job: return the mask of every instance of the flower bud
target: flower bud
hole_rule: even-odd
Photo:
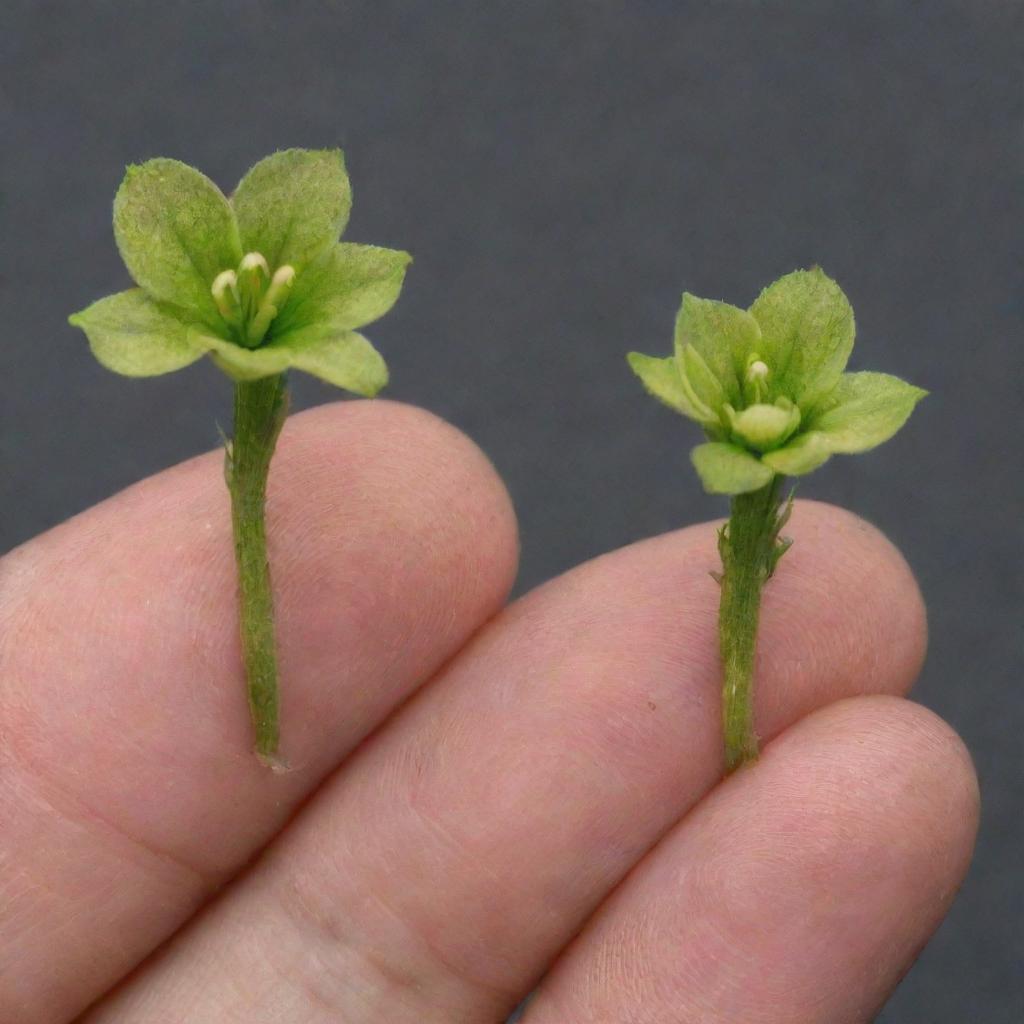
[[[799,409],[782,399],[778,404],[771,405],[763,403],[754,404],[738,412],[727,406],[727,411],[733,436],[746,446],[760,452],[768,451],[782,444],[793,432],[799,424],[800,416]]]

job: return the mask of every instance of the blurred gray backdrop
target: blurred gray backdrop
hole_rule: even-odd
[[[132,383],[101,370],[65,316],[128,282],[110,234],[110,203],[126,163],[162,154],[193,162],[229,189],[254,159],[285,146],[344,146],[357,198],[347,238],[409,249],[417,256],[399,306],[371,332],[392,367],[391,397],[428,406],[467,431],[491,456],[515,497],[524,543],[520,590],[612,547],[724,511],[722,502],[702,496],[686,459],[696,431],[644,396],[623,362],[627,348],[667,352],[681,289],[746,305],[766,281],[817,261],[848,291],[859,321],[854,367],[890,370],[933,391],[902,435],[871,456],[833,459],[801,492],[849,506],[882,527],[907,554],[929,601],[933,644],[917,694],[965,735],[983,777],[984,823],[975,866],[951,917],[880,1018],[891,1024],[1019,1024],[1024,1006],[1021,763],[1024,545],[1021,442],[1024,387],[1022,161],[1024,2],[918,2],[547,0],[389,2],[5,2],[0,17],[2,401],[0,405],[0,547],[7,549],[143,476],[217,444],[214,421],[229,422],[228,383],[207,363],[165,378]],[[336,398],[329,388],[296,376],[298,407]]]

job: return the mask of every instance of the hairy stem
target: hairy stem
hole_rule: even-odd
[[[729,772],[758,757],[758,742],[753,719],[753,678],[762,587],[774,571],[776,563],[788,546],[788,542],[779,539],[779,531],[788,517],[788,505],[780,512],[780,477],[776,477],[762,489],[732,497],[730,519],[719,535],[719,547],[723,564],[719,617],[719,639],[723,676],[722,710],[726,768]]]
[[[234,397],[234,437],[227,452],[226,477],[231,497],[234,542],[239,583],[240,634],[257,755],[269,762],[274,762],[279,743],[277,665],[271,582],[266,546],[265,503],[268,472],[275,445],[287,412],[287,388],[285,374],[247,382],[236,382]]]

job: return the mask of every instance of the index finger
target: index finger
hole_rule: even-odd
[[[502,604],[515,573],[515,522],[505,490],[484,456],[462,435],[426,412],[387,402],[335,404],[294,417],[285,428],[270,476],[268,523],[282,678],[283,751],[296,770],[273,776],[253,758],[237,634],[234,566],[221,455],[207,455],[147,480],[8,555],[0,564],[0,910],[0,1019],[26,1023],[69,1019],[145,956],[268,840],[323,777],[405,697],[436,670]]]

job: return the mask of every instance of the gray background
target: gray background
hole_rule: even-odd
[[[128,3],[6,3],[0,17],[3,344],[0,348],[0,547],[6,549],[145,475],[216,444],[214,421],[228,422],[228,384],[210,364],[156,381],[129,382],[100,370],[65,315],[128,282],[113,246],[108,208],[125,163],[160,154],[183,158],[230,188],[253,160],[284,145],[345,146],[356,194],[349,238],[410,249],[417,258],[398,308],[371,332],[393,369],[390,396],[428,406],[463,428],[489,453],[513,490],[525,541],[520,589],[633,539],[721,513],[723,503],[701,496],[685,457],[696,431],[644,397],[622,361],[626,348],[666,353],[681,289],[746,305],[762,284],[795,267],[819,261],[848,290],[859,320],[854,367],[892,370],[933,391],[900,438],[868,457],[832,460],[801,492],[848,505],[883,527],[909,557],[930,604],[933,646],[917,696],[949,719],[969,741],[982,777],[986,810],[976,864],[950,919],[880,1018],[887,1022],[1019,1024],[1024,1003],[1021,766],[1022,565],[1021,418],[1024,408],[1021,145],[1022,2],[592,2]],[[302,377],[294,385],[300,407],[335,398],[329,389]]]

